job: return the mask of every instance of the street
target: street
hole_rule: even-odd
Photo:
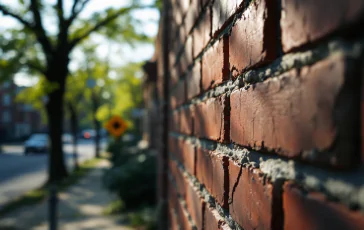
[[[24,148],[22,144],[15,144],[9,145],[3,144],[3,152],[0,156],[0,209],[7,202],[20,196],[28,191],[38,188],[46,181],[47,177],[48,155],[43,153],[41,154],[32,154],[25,156],[24,153]],[[94,142],[91,140],[79,140],[78,147],[78,158],[80,162],[93,158],[95,154]],[[73,169],[73,148],[72,144],[64,144],[64,151],[67,167],[69,171]],[[106,146],[106,140],[101,140],[101,150]]]

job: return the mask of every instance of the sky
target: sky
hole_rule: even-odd
[[[105,59],[111,49],[111,56],[116,58],[111,58],[111,66],[117,66],[124,65],[130,62],[137,62],[147,60],[151,58],[154,52],[154,48],[153,44],[138,45],[133,48],[127,45],[120,46],[122,45],[115,43],[110,46],[106,40],[100,36],[92,36],[91,40],[100,44],[97,49],[98,56]],[[142,28],[139,29],[150,36],[154,37],[157,33],[158,28],[159,12],[155,9],[145,9],[134,11],[132,15],[143,22]],[[110,7],[114,7],[116,8],[125,6],[130,2],[127,0],[91,0],[91,1],[82,12],[79,17],[82,18],[87,18],[95,12],[101,12]],[[23,73],[19,73],[14,76],[15,83],[19,85],[30,86],[36,83],[37,79],[31,77]],[[0,16],[0,35],[5,29],[17,26],[17,22],[9,17]],[[77,64],[81,61],[82,53],[76,49],[72,56],[73,61],[69,65],[71,71],[77,69],[79,65]],[[43,21],[45,28],[52,33],[55,31],[55,26],[56,18],[50,17]],[[10,7],[16,11],[16,4],[14,0],[0,0],[0,3]],[[73,0],[65,0],[66,17],[69,14]],[[152,4],[155,0],[141,0],[142,3],[147,5]],[[55,0],[45,0],[44,2],[51,4],[55,2]]]

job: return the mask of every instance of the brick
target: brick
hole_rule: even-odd
[[[222,83],[224,81],[229,79],[229,67],[228,38],[225,38],[218,41],[209,49],[205,52],[202,58],[202,86],[203,90],[207,90],[217,85]]]
[[[224,24],[228,23],[231,20],[234,13],[237,9],[239,5],[244,1],[241,0],[215,0],[213,5],[212,6],[212,35],[216,35],[218,31],[223,28]]]
[[[174,89],[171,90],[171,92],[170,103],[172,108],[177,108],[175,107],[179,106],[185,102],[186,98],[186,89],[185,80],[179,80],[176,85]]]
[[[179,230],[179,225],[178,221],[179,222],[177,218],[177,213],[175,209],[171,207],[169,207],[168,210],[168,218],[169,224],[168,222],[169,229],[174,230]]]
[[[179,223],[177,211],[178,205],[178,197],[176,192],[175,189],[172,184],[169,184],[168,189],[168,213],[169,217],[168,222],[169,220],[169,225],[170,229],[176,230],[179,229]]]
[[[178,225],[178,229],[184,229],[182,230],[192,229],[192,226],[188,218],[188,214],[186,210],[183,206],[181,202],[177,197],[177,192],[178,188],[174,188],[172,184],[169,189],[169,193],[170,199],[168,200],[169,210],[171,210],[171,207],[174,207],[174,212],[173,214],[176,218]]]
[[[349,167],[358,160],[359,144],[358,128],[359,124],[359,106],[358,86],[355,79],[355,73],[346,68],[346,57],[335,55],[310,67],[304,67],[299,71],[293,70],[276,78],[272,78],[264,82],[253,85],[248,89],[242,89],[235,91],[231,94],[231,140],[238,144],[256,149],[264,149],[268,151],[274,151],[281,155],[289,157],[301,157],[308,160],[341,167]]]
[[[282,218],[280,211],[281,207],[273,207],[273,204],[279,205],[281,203],[273,201],[279,199],[281,193],[274,192],[274,188],[258,169],[246,168],[235,164],[234,162],[230,161],[229,165],[230,203],[229,211],[233,219],[244,229],[281,229],[280,222],[279,222]]]
[[[177,65],[176,63],[177,71],[178,75],[181,76],[186,73],[188,69],[193,63],[192,46],[193,42],[192,41],[192,37],[189,37],[186,41],[186,42],[182,50],[182,52],[177,59]]]
[[[196,225],[197,229],[203,229],[203,215],[205,207],[205,202],[204,202],[202,197],[200,196],[198,191],[197,191],[193,188],[192,184],[188,183],[187,190],[186,199],[187,209],[191,216],[193,221]]]
[[[218,229],[222,230],[226,230],[230,229],[218,212],[217,210],[210,207],[206,207],[205,210],[205,216],[204,225],[204,229],[209,230],[218,230]]]
[[[292,183],[288,182],[284,184],[283,198],[284,220],[284,229],[294,229],[298,230],[315,229],[348,229],[346,230],[355,229],[364,229],[364,215],[358,211],[352,211],[347,208],[344,205],[328,201],[326,197],[322,194],[314,192],[304,192]]]
[[[277,55],[277,47],[278,41],[276,20],[278,20],[277,9],[276,11],[277,4],[275,0],[257,0],[252,3],[233,27],[229,41],[230,67],[232,70],[233,77],[241,74],[244,69],[260,64],[266,63],[275,59]]]
[[[190,6],[190,0],[172,0],[171,2],[171,6],[172,6],[174,10],[173,11],[175,15],[178,11],[182,18],[185,15]]]
[[[280,23],[282,31],[282,42],[283,50],[287,52],[294,48],[301,46],[305,44],[314,42],[319,39],[324,37],[337,30],[343,28],[356,21],[362,16],[364,8],[364,2],[359,0],[336,0],[332,1],[326,0],[282,0],[282,14]]]
[[[186,79],[187,87],[187,98],[190,99],[200,94],[201,92],[201,64],[200,62],[196,62],[193,68],[189,74],[187,74],[187,81]]]
[[[189,141],[187,139],[187,141],[181,138],[171,137],[170,135],[170,143],[174,144],[176,146],[173,148],[174,152],[172,152],[172,153],[178,162],[182,163],[188,172],[193,175],[195,174],[195,148],[193,144]],[[172,147],[170,147],[171,151]]]
[[[193,54],[195,58],[199,55],[209,42],[211,35],[211,12],[209,8],[208,8],[194,30],[193,31]]]
[[[169,162],[169,166],[170,176],[172,176],[174,181],[176,185],[176,190],[180,196],[184,198],[186,195],[186,188],[185,179],[183,175],[179,169],[175,161],[171,160]]]
[[[181,229],[182,230],[189,230],[193,229],[193,226],[188,217],[189,214],[188,213],[184,207],[183,207],[181,203],[179,203],[178,208],[178,209],[177,213]]]
[[[187,33],[189,34],[194,26],[199,16],[200,7],[199,6],[199,0],[191,0],[190,7],[189,7],[187,12],[186,15],[184,22],[186,29]]]
[[[223,95],[216,98],[211,98],[201,103],[197,104],[195,108],[194,119],[194,132],[197,137],[210,139],[211,140],[215,140],[220,142],[225,143],[229,142],[229,127],[226,125],[229,120],[229,99],[226,98],[226,95]]]
[[[184,108],[179,111],[180,122],[179,131],[184,134],[189,135],[191,135],[193,132],[193,120],[194,106],[189,106],[185,108]]]
[[[228,161],[227,157],[221,155],[216,152],[207,150],[202,148],[197,148],[196,155],[196,165],[199,167],[196,167],[196,176],[200,183],[204,185],[209,192],[222,207],[228,208],[228,194],[229,190],[228,177]]]
[[[176,68],[175,67],[171,67],[170,70],[170,78],[169,87],[172,88],[177,84],[179,80],[179,76]],[[175,60],[174,57],[176,56],[172,53],[170,53],[170,59],[171,61]],[[172,55],[173,57],[173,58],[171,57]]]
[[[179,111],[175,111],[175,113],[174,111],[170,117],[170,125],[169,129],[170,131],[179,132],[180,128],[180,116],[178,112]]]
[[[195,175],[195,147],[188,141],[183,141],[182,143],[180,139],[180,148],[182,152],[183,158],[183,162],[186,169],[188,173],[192,174],[190,175]]]

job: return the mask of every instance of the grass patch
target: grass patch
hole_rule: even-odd
[[[48,183],[39,188],[26,193],[22,196],[9,203],[4,205],[0,212],[0,216],[2,216],[21,207],[32,205],[36,204],[46,199],[48,194]],[[79,165],[79,169],[72,171],[66,179],[58,184],[58,191],[62,191],[66,189],[70,186],[78,182],[82,178],[104,158],[94,158],[84,162]]]
[[[123,211],[125,210],[125,206],[123,201],[119,200],[114,200],[116,201],[113,201],[109,204],[108,205],[103,211],[103,215],[114,215],[119,214]]]

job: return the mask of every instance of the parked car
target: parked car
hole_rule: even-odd
[[[49,148],[49,141],[48,134],[44,133],[37,133],[31,135],[28,140],[25,141],[24,146],[24,154],[26,155],[30,153],[44,153],[48,152]]]
[[[71,134],[67,133],[66,133],[62,135],[62,139],[63,143],[68,144],[74,143],[73,142],[73,136]]]

